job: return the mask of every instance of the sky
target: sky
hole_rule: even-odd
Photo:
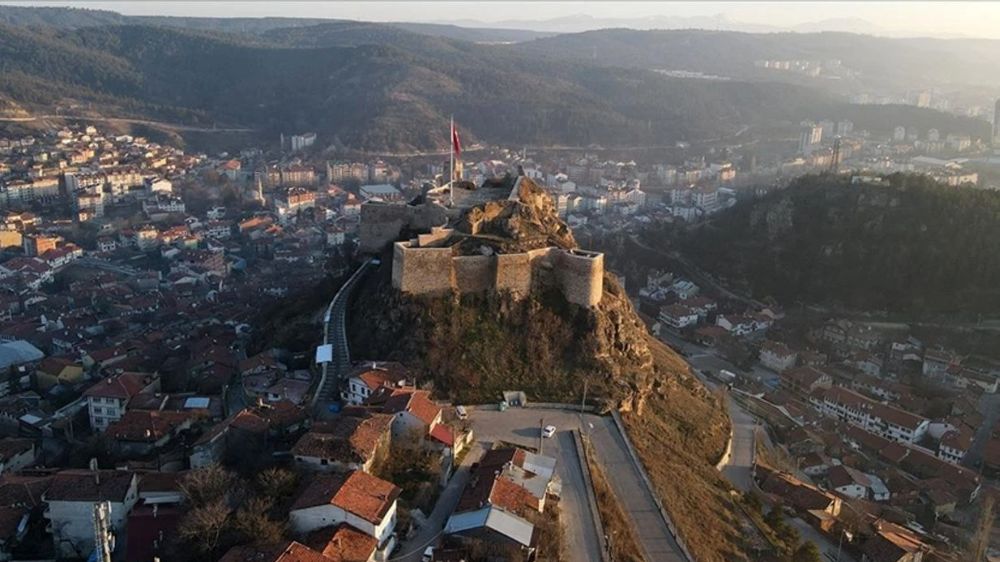
[[[598,18],[632,18],[652,16],[694,17],[723,15],[739,22],[784,27],[823,20],[853,18],[863,19],[874,28],[893,34],[1000,38],[1000,2],[734,2],[577,2],[573,1],[555,2],[441,2],[261,1],[71,1],[45,0],[24,2],[1,0],[3,4],[69,6],[116,11],[128,15],[171,15],[175,16],[248,17],[272,16],[337,18],[380,21],[444,22],[458,20],[476,20],[486,23],[508,20],[541,20],[576,15],[586,15]]]

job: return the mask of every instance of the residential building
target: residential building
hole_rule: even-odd
[[[113,470],[65,470],[54,476],[48,489],[41,497],[47,506],[44,516],[48,519],[56,554],[60,558],[82,559],[90,555],[94,548],[95,538],[93,519],[94,504],[105,500],[110,503],[110,527],[117,536],[124,536],[127,517],[138,500],[138,478],[134,472]]]
[[[127,372],[115,377],[109,377],[98,382],[87,389],[82,396],[87,399],[89,417],[92,428],[97,431],[104,431],[110,424],[119,420],[124,416],[128,404],[132,398],[140,393],[154,392],[159,390],[160,382],[157,376],[148,374]]]
[[[360,471],[355,471],[345,474],[327,474],[314,477],[292,504],[289,515],[291,529],[297,533],[308,533],[322,528],[345,523],[377,540],[379,552],[389,553],[395,545],[394,531],[396,523],[397,500],[402,490],[395,485]]]
[[[313,428],[299,439],[292,448],[291,452],[298,466],[312,470],[345,472],[355,470],[370,472],[374,464],[388,455],[391,439],[392,416],[383,414],[374,414],[366,418],[343,416],[332,422],[325,424],[314,424]]]
[[[698,325],[699,317],[697,312],[681,304],[672,304],[661,308],[658,318],[661,322],[675,330],[680,330],[690,326]]]
[[[363,403],[377,391],[382,388],[396,388],[404,385],[409,374],[407,369],[399,363],[391,362],[370,362],[356,367],[347,374],[346,383],[341,393],[342,399],[347,403],[353,405],[359,405]]]
[[[760,361],[764,367],[780,373],[794,367],[797,360],[798,354],[784,343],[771,341],[767,341],[762,346],[759,355]]]

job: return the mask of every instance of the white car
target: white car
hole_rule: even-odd
[[[542,431],[542,438],[549,438],[553,437],[556,432],[556,427],[552,425],[547,425]]]
[[[421,562],[431,562],[433,559],[435,547],[433,546],[428,546],[425,550],[421,558]]]

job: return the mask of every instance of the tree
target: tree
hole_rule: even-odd
[[[270,468],[257,475],[256,482],[257,486],[261,493],[270,498],[277,500],[283,498],[290,497],[294,492],[297,485],[298,479],[295,473],[285,469],[277,468]]]
[[[206,558],[215,555],[221,550],[223,536],[230,514],[230,509],[223,500],[216,500],[195,508],[188,512],[180,522],[178,526],[178,536],[201,556]]]
[[[757,513],[761,513],[763,509],[762,503],[758,495],[752,491],[748,491],[743,494],[743,501],[747,508],[753,512]]]
[[[808,541],[799,546],[792,558],[793,562],[821,562],[821,555],[819,549],[815,543],[811,541]]]
[[[234,495],[243,488],[237,485],[238,479],[231,473],[216,464],[207,467],[189,472],[180,483],[180,487],[189,502],[196,508],[206,506],[220,501],[228,505],[234,500]]]
[[[266,498],[255,497],[245,502],[231,520],[236,536],[236,540],[241,543],[273,544],[279,542],[283,537],[285,529],[283,522],[271,520],[268,515],[273,506],[273,502]]]

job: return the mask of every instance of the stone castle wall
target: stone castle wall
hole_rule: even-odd
[[[453,256],[450,248],[418,247],[412,242],[397,242],[394,247],[392,278],[393,287],[405,293],[422,295],[441,294],[454,290],[460,293],[475,293],[489,290],[508,291],[520,298],[526,297],[535,287],[547,284],[554,284],[559,287],[568,301],[586,307],[597,306],[603,294],[603,254],[578,250],[569,251],[553,247],[522,253],[487,256]]]
[[[390,244],[396,241],[405,230],[418,231],[428,231],[445,223],[447,219],[447,210],[442,206],[432,203],[416,205],[393,204],[373,201],[361,204],[361,218],[359,226],[359,250],[364,253],[377,253]]]
[[[443,294],[451,291],[453,287],[453,279],[452,252],[450,248],[411,248],[409,242],[398,242],[394,247],[392,270],[392,281],[393,287],[405,293],[418,294]]]

